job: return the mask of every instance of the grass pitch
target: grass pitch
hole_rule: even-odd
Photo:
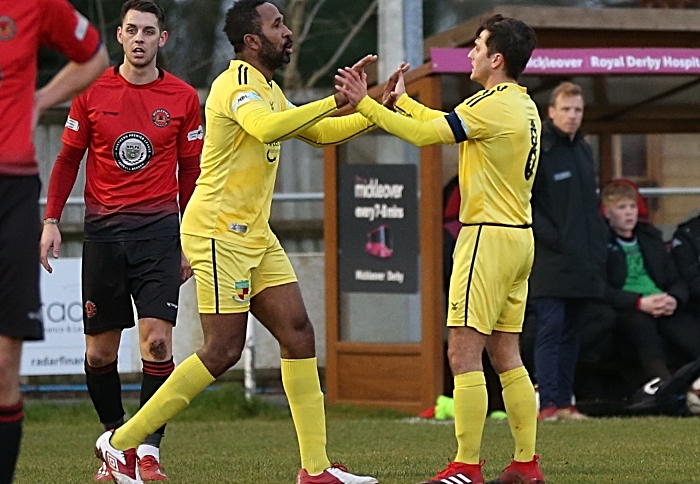
[[[169,425],[162,445],[163,463],[172,483],[293,484],[299,465],[298,447],[289,411],[260,401],[246,402],[239,387],[225,384],[221,389],[204,393]],[[547,484],[580,484],[657,482],[668,484],[700,483],[698,468],[698,450],[700,446],[700,420],[664,418],[616,418],[574,422],[548,422],[539,424],[538,449]],[[331,406],[327,413],[329,455],[331,459],[343,462],[352,472],[376,475],[382,484],[412,484],[429,478],[446,465],[456,452],[453,424],[415,420],[396,412]],[[93,443],[101,430],[91,404],[86,401],[72,404],[27,403],[23,446],[14,484],[45,483],[90,483],[100,462],[93,457]],[[487,421],[481,455],[487,460],[483,473],[487,479],[495,477],[510,460],[513,448],[507,421]],[[127,411],[135,412],[135,405],[130,404]]]

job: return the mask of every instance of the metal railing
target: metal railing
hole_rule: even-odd
[[[657,188],[639,188],[640,193],[644,196],[656,197],[660,196],[664,196],[691,195],[700,195],[700,187],[661,187]]]
[[[639,190],[642,195],[651,197],[668,196],[685,196],[700,195],[700,187],[657,187],[655,188],[640,188]],[[298,202],[323,201],[325,196],[323,192],[310,192],[306,193],[273,193],[273,201],[284,202]],[[66,205],[83,205],[85,200],[81,197],[69,197],[66,202]],[[46,205],[47,201],[46,197],[42,197],[38,202],[42,205]]]

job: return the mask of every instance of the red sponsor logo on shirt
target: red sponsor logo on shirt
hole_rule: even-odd
[[[170,114],[166,110],[162,109],[158,109],[152,113],[152,120],[154,124],[158,127],[165,127],[169,124],[170,120]]]
[[[2,16],[0,19],[0,41],[8,41],[14,38],[16,31],[16,27],[13,19],[8,16]]]

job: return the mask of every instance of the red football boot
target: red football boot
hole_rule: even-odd
[[[481,470],[484,462],[477,464],[469,464],[458,462],[451,462],[446,468],[431,479],[420,484],[443,484],[447,483],[462,484],[484,484],[484,479]]]
[[[498,478],[490,481],[486,484],[546,484],[538,464],[539,456],[535,455],[532,461],[526,462],[518,462],[514,460],[508,465]]]

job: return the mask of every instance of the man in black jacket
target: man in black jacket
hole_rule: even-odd
[[[535,241],[535,258],[530,280],[530,306],[536,314],[535,370],[540,396],[540,420],[586,418],[572,405],[573,385],[579,350],[579,332],[583,324],[581,320],[588,303],[593,299],[602,297],[605,250],[604,223],[598,209],[592,151],[580,130],[584,109],[583,93],[579,86],[565,81],[552,92],[549,109],[549,119],[543,123],[540,162],[532,194],[533,222]]]
[[[630,342],[639,361],[645,378],[649,380],[643,387],[640,396],[644,393],[653,395],[671,375],[668,365],[665,345],[671,345],[676,349],[681,363],[686,363],[700,357],[700,326],[682,306],[688,301],[688,288],[679,273],[658,229],[647,223],[638,223],[637,194],[635,187],[625,180],[616,180],[605,186],[601,194],[605,214],[610,226],[607,255],[607,284],[605,290],[605,300],[618,312],[618,322],[624,333],[624,340]]]
[[[696,320],[700,321],[700,217],[695,216],[690,220],[678,226],[673,238],[672,245],[672,255],[681,274],[689,289],[689,308],[694,313]]]

